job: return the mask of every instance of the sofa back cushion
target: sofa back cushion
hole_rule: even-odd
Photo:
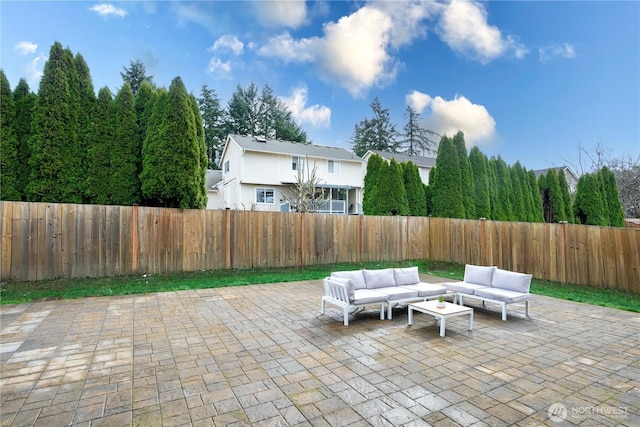
[[[331,273],[331,277],[335,277],[349,279],[353,282],[354,289],[366,289],[366,286],[362,271],[363,270],[354,270],[350,271],[340,271]]]
[[[500,269],[496,269],[493,275],[492,287],[505,289],[517,292],[529,293],[531,279],[533,275],[514,272]]]
[[[373,289],[387,287],[391,287],[395,286],[395,282],[393,269],[389,269],[369,270],[363,270],[363,274],[365,281],[367,289]]]
[[[348,297],[350,302],[353,302],[354,298],[354,291],[355,289],[353,281],[350,279],[332,276],[330,279],[331,281],[342,284],[346,286],[347,290]]]
[[[471,265],[467,264],[465,267],[464,282],[478,285],[487,286],[491,286],[494,273],[497,267],[493,266],[481,266]]]
[[[409,267],[407,268],[399,268],[393,269],[394,277],[395,282],[396,286],[400,286],[418,284],[420,281],[418,270],[418,267]]]

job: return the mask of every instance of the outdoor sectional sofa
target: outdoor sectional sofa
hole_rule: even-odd
[[[459,299],[459,304],[463,306],[463,301],[467,299],[476,299],[485,302],[492,302],[500,305],[502,310],[502,321],[507,319],[506,305],[516,303],[525,303],[525,313],[528,318],[529,314],[529,307],[532,296],[529,291],[532,275],[514,272],[501,269],[494,266],[487,266],[465,265],[464,281],[460,282],[452,282],[443,284],[449,289],[456,292]]]
[[[387,308],[387,318],[392,319],[392,307],[397,304],[433,299],[443,295],[451,294],[456,295],[444,286],[420,282],[418,267],[410,267],[406,268],[393,268],[373,270],[358,270],[333,272],[330,277],[323,279],[325,294],[322,298],[321,314],[325,314],[325,304],[329,303],[343,308],[344,326],[348,325],[350,311],[369,305],[380,306],[380,320],[384,319],[385,304]]]

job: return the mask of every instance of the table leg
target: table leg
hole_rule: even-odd
[[[445,325],[446,319],[445,317],[441,317],[440,320],[440,336],[443,337],[445,336]]]
[[[473,330],[473,311],[471,311],[469,315],[468,330]]]
[[[408,324],[410,327],[413,323],[413,311],[411,306],[409,306],[408,311]]]

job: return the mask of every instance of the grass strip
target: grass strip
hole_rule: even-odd
[[[332,271],[360,269],[364,268],[371,269],[417,266],[422,273],[461,281],[464,275],[464,265],[430,260],[407,260],[323,265],[298,268],[228,270],[203,271],[162,275],[146,275],[105,278],[63,279],[34,282],[12,282],[0,284],[0,304],[16,304],[40,301],[105,296],[140,294],[155,292],[163,292],[297,281],[319,280],[329,275]],[[533,278],[531,286],[531,293],[567,300],[636,312],[640,312],[640,295],[613,289],[566,284]]]

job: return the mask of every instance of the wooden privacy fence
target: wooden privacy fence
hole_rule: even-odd
[[[417,217],[388,217],[217,210],[184,210],[143,207],[10,202],[2,201],[1,206],[2,251],[0,263],[2,281],[31,281],[47,279],[169,273],[174,272],[231,268],[290,267],[330,263],[415,259],[427,259],[495,266],[532,274],[537,278],[570,283],[611,287],[640,294],[640,230],[563,224],[546,224]]]

